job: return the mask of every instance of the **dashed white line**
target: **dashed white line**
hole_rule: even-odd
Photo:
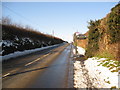
[[[49,53],[41,57],[36,59],[33,61],[29,63],[25,64],[25,66],[27,66],[33,63],[38,61],[43,58],[49,55]]]
[[[11,74],[9,73],[6,74],[2,76],[5,77]]]
[[[43,56],[38,58],[31,62],[27,64],[24,65],[27,66],[33,63],[38,61],[43,58],[49,55],[49,53],[45,55],[43,55]],[[12,73],[8,73],[2,76],[3,78],[6,77]]]

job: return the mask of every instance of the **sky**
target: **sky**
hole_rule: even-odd
[[[101,19],[104,17],[110,12],[111,8],[115,6],[118,2],[3,2],[2,5],[2,16],[11,18],[12,21],[16,23],[24,25],[28,25],[34,29],[35,29],[46,34],[53,34],[53,30],[54,32],[54,36],[61,38],[64,40],[69,41],[69,42],[72,41],[73,34],[77,31],[83,34],[88,31],[88,28],[87,28],[89,20],[96,20]]]

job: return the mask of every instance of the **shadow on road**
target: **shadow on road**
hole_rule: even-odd
[[[49,68],[54,67],[59,65],[61,64],[56,64],[54,65],[53,65],[45,67],[35,69],[23,71],[22,72],[18,72],[11,74],[8,75],[4,77],[1,78],[3,78],[11,76],[13,76],[26,73],[34,71],[36,71]]]
[[[18,58],[20,59],[16,60],[16,58],[11,58],[10,60],[8,59],[9,60],[4,60],[2,61],[2,65],[3,69],[6,68],[10,68],[19,67],[24,64],[26,63],[27,58],[31,57],[26,55],[24,57],[22,56]],[[52,54],[60,51],[56,50],[51,50],[48,52],[46,52],[42,54],[41,55],[42,58],[42,55],[45,55],[49,53]],[[31,61],[33,60],[35,59],[31,59]],[[36,53],[38,53],[37,51]],[[21,60],[22,58],[22,62]],[[25,58],[25,59],[24,60],[24,58]]]
[[[43,67],[41,68],[40,68],[29,70],[21,72],[14,73],[6,76],[6,77],[10,76],[12,76],[25,73],[35,71],[48,68],[50,67]],[[5,77],[1,77],[4,78],[5,78]]]

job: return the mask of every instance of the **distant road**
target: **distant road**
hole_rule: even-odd
[[[71,66],[72,68],[72,64],[71,55],[72,55],[71,50],[72,45],[66,44],[65,44],[58,47],[51,48],[44,50],[43,50],[39,52],[33,53],[29,55],[24,56],[15,58],[7,61],[3,62],[3,80],[2,84],[3,88],[64,88],[73,87],[73,83],[72,76],[69,71],[72,71]]]

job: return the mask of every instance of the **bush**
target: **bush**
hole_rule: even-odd
[[[104,18],[100,20],[96,20],[94,21],[90,20],[88,28],[89,29],[88,42],[87,48],[86,51],[86,56],[88,57],[92,57],[96,55],[96,53],[100,52],[99,51],[99,44],[100,40],[103,41],[102,40],[106,34],[107,36],[107,42],[109,44],[118,43],[120,40],[120,4],[117,5],[113,8],[112,8],[110,13]],[[109,57],[109,55],[108,55],[104,57]],[[103,42],[105,45],[106,43]],[[104,52],[103,54],[105,54]]]
[[[110,43],[117,43],[115,42],[120,41],[120,4],[116,5],[113,9],[112,7],[111,12],[107,20],[107,23],[108,27],[107,32],[110,36]]]
[[[90,57],[94,56],[97,51],[98,51],[99,47],[98,43],[99,41],[99,37],[100,35],[98,26],[100,22],[100,20],[94,21],[91,20],[89,23],[89,27],[88,25],[89,30],[88,41],[88,43],[86,51],[86,56],[89,57]]]

